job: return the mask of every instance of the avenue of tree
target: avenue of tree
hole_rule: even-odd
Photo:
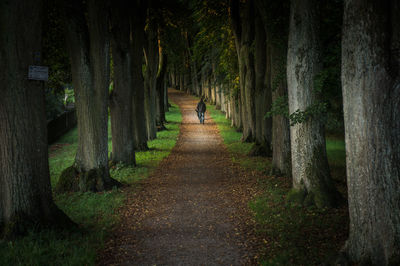
[[[61,1],[55,5],[52,1],[0,1],[0,76],[1,87],[0,110],[0,236],[4,238],[25,233],[30,228],[75,226],[53,202],[50,182],[43,82],[26,79],[28,66],[40,64],[38,54],[63,66],[66,81],[73,84],[78,125],[78,145],[74,164],[64,170],[55,189],[57,193],[72,191],[104,191],[120,184],[109,175],[109,165],[113,163],[135,164],[135,151],[148,149],[147,141],[156,138],[156,131],[165,129],[165,113],[168,109],[167,86],[173,87],[204,98],[226,114],[233,126],[242,132],[242,141],[255,143],[250,155],[271,157],[274,172],[292,178],[293,186],[287,201],[320,208],[334,207],[344,202],[331,177],[327,158],[325,138],[326,127],[333,121],[344,124],[350,235],[338,258],[352,262],[379,265],[396,265],[400,263],[400,19],[400,3],[395,0],[374,1],[370,0],[319,1],[315,0],[251,0],[204,1],[82,0]],[[111,119],[112,144],[111,159],[108,150],[108,115]],[[49,41],[59,52],[52,54],[46,45]],[[59,41],[50,40],[54,34]]]

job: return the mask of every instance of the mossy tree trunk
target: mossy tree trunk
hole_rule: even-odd
[[[291,5],[289,37],[288,45],[287,66],[288,93],[289,101],[289,112],[293,114],[297,110],[304,111],[313,104],[318,101],[318,94],[314,85],[314,80],[317,74],[321,71],[322,65],[320,57],[320,45],[318,37],[318,1],[314,0],[292,0]],[[326,147],[323,124],[319,118],[314,116],[306,121],[292,126],[290,131],[292,160],[293,191],[290,195],[306,204],[314,204],[318,207],[333,206],[337,203],[337,193],[330,175],[326,152]]]
[[[119,183],[110,177],[108,165],[108,109],[110,62],[109,26],[107,1],[98,1],[90,0],[86,2],[86,8],[80,0],[74,0],[63,3],[66,40],[71,62],[72,81],[74,88],[78,127],[78,147],[73,167],[75,171],[68,169],[63,172],[57,185],[57,191],[61,192],[68,191],[102,191],[111,188]]]
[[[50,180],[48,157],[48,148],[44,96],[44,85],[42,81],[27,80],[28,66],[41,64],[39,59],[42,46],[42,1],[1,1],[0,6],[0,24],[3,28],[0,32],[0,80],[2,84],[0,102],[0,229],[0,238],[10,238],[18,234],[24,234],[29,230],[44,227],[67,227],[73,224],[70,220],[53,202]]]
[[[114,71],[114,84],[110,99],[111,130],[112,134],[112,161],[117,162],[123,162],[124,164],[135,165],[135,154],[134,150],[135,146],[134,140],[133,115],[132,111],[133,105],[132,61],[132,51],[130,39],[130,16],[131,12],[129,4],[126,0],[117,0],[111,10],[112,51]]]
[[[130,15],[131,21],[132,47],[132,72],[133,94],[133,106],[132,110],[133,114],[134,127],[135,149],[138,150],[148,150],[147,139],[146,120],[144,100],[145,99],[144,82],[142,67],[143,63],[143,49],[145,41],[144,29],[147,11],[147,1],[141,0],[143,1],[137,1],[131,16]]]
[[[350,231],[348,240],[344,249],[352,263],[363,265],[400,265],[400,109],[400,3],[396,1],[362,1],[346,0],[344,7],[344,21],[342,45],[342,80],[346,149],[348,196],[350,223]]]

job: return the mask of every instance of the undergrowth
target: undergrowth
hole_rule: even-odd
[[[221,135],[227,148],[231,154],[232,160],[246,169],[257,170],[264,175],[258,181],[262,193],[249,203],[249,207],[253,211],[256,222],[256,231],[263,243],[258,259],[261,265],[318,265],[325,261],[340,249],[347,237],[348,227],[347,205],[334,209],[326,209],[308,208],[287,204],[286,197],[291,187],[291,178],[279,176],[269,176],[271,164],[270,158],[256,157],[250,157],[248,154],[253,144],[241,142],[241,133],[231,126],[230,121],[226,119],[224,114],[211,105],[207,107],[213,119],[217,124]],[[327,137],[327,144],[328,159],[332,176],[339,190],[345,195],[346,191],[345,170],[345,149],[343,140],[336,137]]]
[[[126,196],[123,190],[115,189],[107,192],[97,193],[88,192],[84,193],[70,193],[58,195],[54,195],[54,199],[59,208],[63,210],[73,221],[79,225],[79,230],[62,232],[51,230],[44,230],[40,232],[31,232],[26,236],[12,241],[0,243],[0,265],[94,265],[97,255],[97,251],[103,247],[104,240],[108,233],[121,220],[116,210],[123,205]],[[157,133],[157,139],[148,142],[149,150],[142,152],[136,152],[137,167],[126,166],[119,164],[110,169],[111,176],[121,182],[134,186],[136,181],[147,177],[157,166],[161,160],[167,156],[175,145],[179,131],[179,125],[182,118],[178,107],[174,104],[166,115],[167,122],[165,130]],[[77,128],[70,131],[49,147],[49,161],[52,187],[54,188],[62,171],[72,165],[77,147]],[[109,131],[109,150],[111,150],[111,137]]]

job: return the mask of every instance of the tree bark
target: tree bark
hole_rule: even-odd
[[[255,139],[256,143],[250,153],[252,155],[271,156],[272,154],[271,146],[272,138],[272,118],[265,118],[266,113],[271,109],[272,99],[270,82],[271,76],[271,54],[267,39],[269,38],[266,33],[261,17],[260,11],[257,10],[255,18],[255,52],[254,56],[255,60],[255,103],[255,122],[256,126],[255,131]]]
[[[164,80],[166,77],[166,75],[167,57],[162,47],[159,43],[159,61],[160,59],[159,66],[157,76],[156,86],[157,88],[157,101],[158,109],[157,107],[158,112],[157,119],[157,127],[162,130],[166,128],[165,127],[164,125],[166,121],[165,114],[164,102],[165,84]]]
[[[57,187],[57,192],[72,191],[101,191],[111,188],[119,183],[110,177],[108,165],[108,118],[109,76],[110,70],[108,8],[105,1],[87,1],[87,14],[84,13],[85,8],[80,0],[64,2],[64,18],[67,46],[71,61],[72,82],[74,87],[78,127],[78,147],[73,167],[65,170],[61,175]]]
[[[318,38],[318,21],[317,17],[318,13],[318,4],[316,0],[292,0],[291,5],[289,37],[288,45],[287,66],[288,91],[289,101],[289,112],[293,113],[297,110],[304,111],[308,107],[315,103],[318,99],[314,86],[314,78],[321,70],[322,66],[320,58],[320,46]],[[312,117],[306,121],[292,126],[290,132],[291,142],[292,164],[293,190],[290,195],[289,200],[294,200],[299,201],[307,205],[314,204],[318,207],[335,206],[337,198],[337,193],[330,175],[326,152],[326,147],[323,123],[316,117]]]
[[[286,69],[287,47],[287,41],[289,19],[290,1],[286,0],[278,2],[271,0],[267,1],[263,0],[255,0],[257,9],[260,13],[264,28],[267,35],[267,41],[268,45],[267,54],[269,69],[269,74],[266,75],[266,81],[272,92],[272,102],[283,101],[287,103],[288,99]],[[283,114],[279,114],[272,117],[272,172],[279,174],[283,174],[287,176],[291,176],[291,160],[290,137],[290,127],[288,118]],[[261,56],[256,55],[256,60]]]
[[[145,99],[144,82],[142,67],[143,63],[143,49],[145,41],[144,34],[145,18],[146,20],[147,8],[146,1],[139,1],[135,8],[131,17],[132,45],[132,71],[133,93],[133,106],[132,110],[133,114],[134,124],[135,149],[141,151],[148,150],[147,139],[146,121],[144,99]]]
[[[398,15],[400,11],[400,5],[398,1],[359,1],[345,0],[342,48],[342,80],[346,149],[346,153],[350,231],[349,238],[344,249],[351,261],[363,265],[400,265],[400,200],[399,196],[400,182],[400,107],[400,20]]]
[[[231,8],[230,16],[235,39],[236,48],[238,56],[239,72],[240,99],[241,103],[240,111],[241,111],[243,131],[242,140],[246,142],[250,142],[255,140],[255,101],[254,103],[255,95],[255,80],[254,59],[254,55],[251,47],[254,40],[254,7],[253,0],[247,0],[243,9],[243,12],[240,12],[240,4],[238,0],[230,0],[230,10]]]
[[[272,162],[273,172],[277,172],[291,177],[291,165],[292,167],[291,156],[290,128],[289,119],[283,114],[278,115],[274,115],[272,121],[273,126],[272,131],[272,148],[273,152],[272,157]],[[286,72],[286,66],[287,46],[283,43],[274,43],[271,48],[271,87],[275,86],[272,92],[272,101],[282,100],[288,102],[288,94]]]
[[[42,25],[42,1],[29,1],[1,1],[0,6],[0,24],[2,28],[0,32],[0,81],[3,85],[0,90],[1,94],[0,103],[0,238],[11,238],[16,235],[26,233],[31,229],[36,229],[42,227],[67,227],[73,224],[70,220],[54,203],[52,197],[48,160],[48,150],[43,81],[28,80],[28,66],[41,64],[34,57],[41,57]]]
[[[241,104],[240,95],[237,91],[237,93],[233,93],[232,97],[231,95],[231,100],[232,118],[233,116],[232,122],[232,126],[234,126],[238,131],[242,131],[243,128],[241,110]]]
[[[147,135],[149,141],[156,138],[157,127],[156,126],[156,87],[158,62],[158,44],[157,27],[156,23],[154,19],[150,19],[146,33],[145,44],[144,48],[146,61],[145,86],[145,102],[144,100],[145,108]]]
[[[124,164],[135,165],[135,154],[134,150],[135,146],[134,140],[133,115],[132,111],[133,105],[132,63],[130,36],[130,8],[126,0],[118,0],[114,5],[111,11],[112,52],[114,67],[114,84],[110,99],[111,128],[112,136],[112,161],[117,162],[123,162]]]

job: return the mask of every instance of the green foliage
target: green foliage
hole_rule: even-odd
[[[273,102],[272,103],[271,109],[265,116],[265,118],[268,118],[277,115],[282,115],[286,117],[289,117],[288,102],[287,95],[286,97],[282,96],[280,96]]]
[[[66,88],[65,90],[64,105],[67,105],[71,103],[75,103],[75,99],[74,90],[70,88]]]
[[[312,118],[320,119],[324,119],[327,112],[327,102],[317,102],[313,104],[306,108],[306,110],[302,111],[298,109],[294,112],[289,115],[288,104],[287,97],[281,96],[276,99],[272,104],[271,109],[264,117],[267,118],[277,115],[282,115],[290,119],[290,125],[293,126],[299,123],[305,122]]]
[[[238,89],[238,68],[237,57],[233,35],[229,23],[227,2],[221,1],[188,1],[186,6],[180,10],[187,10],[186,14],[181,14],[181,18],[176,18],[175,23],[169,23],[163,36],[164,41],[168,57],[168,69],[174,73],[185,73],[196,66],[197,75],[196,78],[200,81],[200,72],[205,79],[212,75],[213,82],[217,82],[225,85],[224,88],[225,92],[233,91],[233,95]]]
[[[302,112],[299,108],[294,112],[290,114],[289,113],[288,101],[287,96],[279,96],[272,104],[271,109],[265,116],[265,118],[271,117],[277,115],[282,115],[289,118],[291,126],[301,123],[305,122],[312,118],[315,119],[322,119],[325,123],[327,116],[328,108],[328,104],[326,101],[322,101],[318,100],[314,103],[309,106]],[[328,71],[324,70],[319,73],[314,79],[314,89],[313,93],[316,98],[321,98],[324,89],[325,83],[329,75]]]
[[[324,115],[326,115],[327,111],[327,103],[323,102],[317,102],[309,106],[303,111],[300,111],[298,108],[296,111],[289,115],[290,125],[293,126],[299,123],[302,123],[307,121],[312,118],[319,119],[324,119]]]

